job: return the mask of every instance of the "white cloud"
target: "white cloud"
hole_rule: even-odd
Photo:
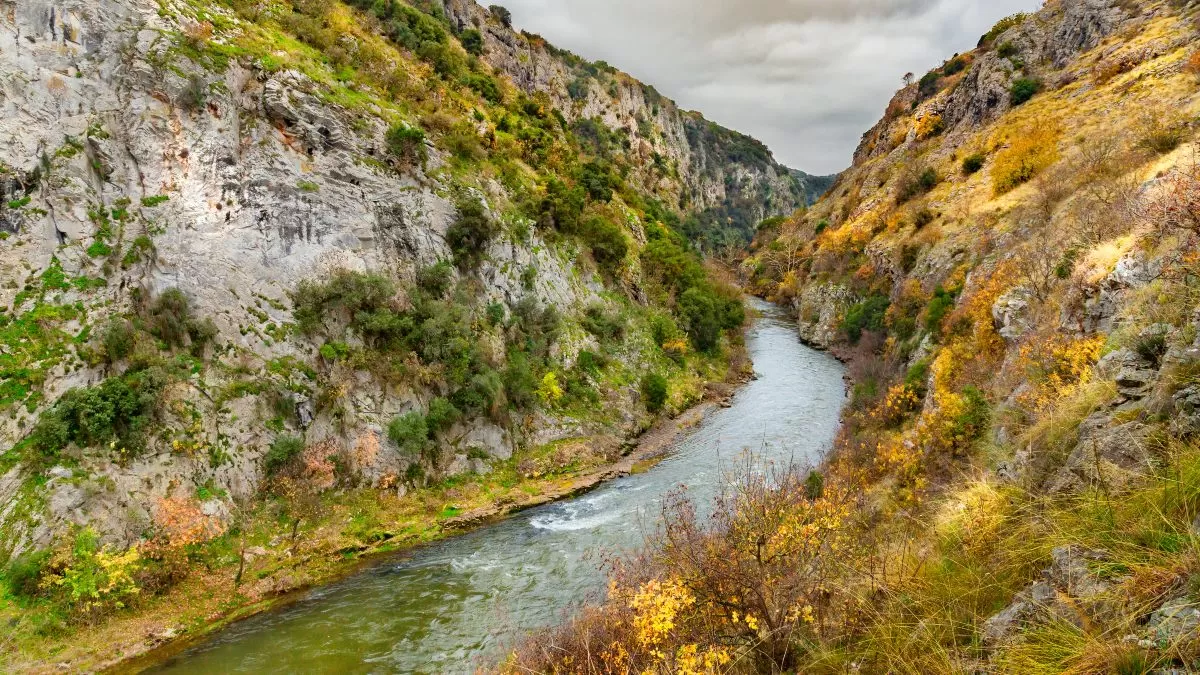
[[[880,116],[905,72],[926,72],[956,52],[969,50],[994,22],[1010,13],[1037,8],[1039,0],[506,0],[517,26],[543,35],[553,43],[591,59],[607,61],[650,84],[685,107],[698,110],[717,122],[757,137],[769,145],[783,163],[814,173],[834,172],[846,167],[860,137]]]

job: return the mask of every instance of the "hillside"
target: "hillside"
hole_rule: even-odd
[[[683,110],[642,82],[513,30],[506,11],[465,2],[313,2],[82,0],[54,3],[37,0],[0,7],[0,529],[0,620],[12,628],[0,640],[0,670],[55,662],[85,669],[330,578],[360,555],[424,542],[450,531],[461,513],[515,508],[568,491],[630,450],[627,441],[656,422],[724,392],[742,373],[740,294],[700,252],[745,244],[762,218],[791,213],[806,202],[806,187],[760,143]]]
[[[585,612],[568,627],[531,640],[505,666],[513,672],[851,672],[1140,673],[1193,672],[1200,661],[1200,448],[1196,412],[1200,355],[1196,254],[1200,236],[1200,32],[1195,2],[1051,0],[1035,14],[1010,16],[981,38],[977,47],[904,84],[877,125],[865,133],[853,165],[815,207],[763,226],[742,269],[757,292],[794,307],[804,339],[848,359],[854,389],[839,439],[818,471],[771,469],[771,481],[740,472],[713,519],[699,521],[686,501],[667,505],[662,536],[615,571],[607,604]]]

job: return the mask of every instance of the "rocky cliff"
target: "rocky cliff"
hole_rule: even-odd
[[[528,92],[547,92],[555,107],[570,121],[596,120],[621,133],[640,165],[636,180],[681,209],[693,211],[697,220],[696,233],[712,244],[724,243],[729,234],[746,239],[760,221],[771,215],[789,212],[809,201],[812,191],[823,187],[822,179],[779,166],[765,145],[752,138],[711,123],[697,113],[682,110],[655,89],[604,63],[591,63],[571,53],[559,50],[537,35],[517,32],[472,0],[444,0],[447,14],[459,29],[480,29],[486,46],[482,58]]]
[[[837,440],[819,470],[767,468],[769,482],[751,468],[740,473],[707,519],[685,500],[664,508],[666,534],[616,567],[607,601],[517,649],[503,672],[649,671],[746,669],[756,672],[1086,673],[1195,671],[1200,661],[1200,536],[1198,391],[1200,371],[1200,142],[1200,8],[1187,1],[1049,0],[1036,12],[1006,17],[968,50],[923,75],[908,74],[881,121],[866,134],[851,166],[815,207],[761,226],[742,270],[756,290],[796,309],[801,337],[846,359],[853,392]]]
[[[888,569],[911,568],[882,583],[873,570],[846,571],[877,599],[834,601],[822,610],[855,617],[815,631],[864,670],[939,672],[1106,672],[1131,668],[1153,673],[1194,666],[1196,649],[1193,547],[1197,507],[1175,492],[1197,453],[1194,405],[1200,325],[1193,279],[1198,187],[1197,116],[1200,112],[1200,56],[1194,3],[1054,0],[1037,12],[1006,18],[969,50],[923,76],[910,76],[879,123],[865,134],[852,166],[816,207],[760,234],[745,268],[763,292],[795,306],[804,338],[849,358],[855,385],[845,430],[827,465],[827,477],[865,495],[852,503],[869,523],[854,536]],[[874,538],[922,551],[917,562]],[[831,647],[810,652],[813,662],[827,665]],[[910,528],[887,522],[898,514],[921,523]],[[1180,547],[1157,538],[1156,532],[1179,535]]]
[[[379,7],[306,2],[283,4],[67,0],[0,4],[0,450],[0,558],[51,546],[73,527],[92,527],[107,541],[126,547],[153,532],[163,499],[195,500],[207,518],[228,523],[231,511],[260,493],[269,471],[335,471],[328,485],[405,491],[456,474],[487,471],[521,452],[567,439],[633,434],[648,421],[638,382],[643,372],[663,372],[672,383],[669,408],[692,401],[714,359],[687,348],[695,328],[675,303],[704,273],[683,284],[663,270],[643,274],[641,253],[649,240],[694,273],[700,266],[674,229],[714,243],[743,236],[763,216],[790,212],[804,200],[804,189],[759,143],[680,110],[648,86],[510,29],[498,17],[470,2]],[[407,422],[433,425],[434,409],[451,413],[406,446]],[[296,318],[301,305],[320,314],[306,325]]]

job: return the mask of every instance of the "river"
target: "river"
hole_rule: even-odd
[[[157,673],[468,673],[494,659],[524,631],[557,624],[572,607],[604,590],[605,578],[600,566],[602,553],[636,548],[653,529],[664,496],[682,484],[699,503],[707,504],[717,492],[723,475],[746,448],[766,459],[815,465],[833,440],[845,399],[842,366],[832,357],[801,345],[794,324],[770,304],[753,301],[762,314],[747,334],[747,346],[758,377],[738,392],[729,408],[715,411],[679,444],[669,457],[646,472],[615,480],[582,497],[529,510],[496,524],[389,559],[335,584],[313,590],[306,597],[283,608],[237,623],[152,669]]]

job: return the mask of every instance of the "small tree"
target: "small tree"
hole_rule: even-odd
[[[500,5],[491,5],[489,8],[490,13],[504,26],[507,28],[512,28],[512,16],[510,10]]]
[[[642,397],[648,411],[652,413],[657,413],[661,411],[665,404],[668,396],[668,383],[665,377],[656,373],[651,373],[643,377],[641,384],[641,391]]]
[[[427,160],[428,156],[425,144],[425,133],[419,128],[409,126],[405,124],[396,124],[387,131],[385,139],[389,153],[395,157],[405,166],[410,167],[418,165],[423,166]]]
[[[471,268],[477,266],[482,259],[488,245],[496,233],[495,225],[479,200],[469,197],[459,198],[456,204],[458,213],[455,221],[447,231],[446,239],[460,268]]]
[[[470,54],[476,56],[481,56],[484,51],[484,44],[483,37],[480,31],[475,29],[466,29],[459,36],[460,42],[465,50]]]
[[[424,454],[429,441],[429,430],[425,416],[419,412],[413,411],[394,419],[388,427],[388,438],[403,452],[411,456],[420,456]]]
[[[277,473],[304,451],[305,445],[303,439],[292,436],[284,435],[276,438],[272,443],[264,458],[264,465],[268,475]]]
[[[1145,207],[1144,216],[1164,233],[1172,229],[1181,229],[1193,237],[1200,236],[1200,158],[1194,156],[1190,162],[1171,171],[1165,179],[1156,196],[1148,201]]]

